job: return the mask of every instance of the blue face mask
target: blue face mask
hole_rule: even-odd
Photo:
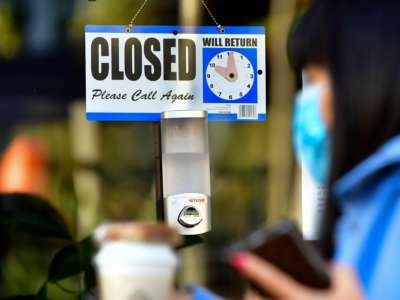
[[[322,98],[322,89],[320,85],[316,84],[305,85],[302,91],[300,91],[296,97],[295,102],[293,121],[293,139],[294,147],[298,160],[306,167],[313,178],[320,184],[325,184],[327,183],[330,166],[330,139],[328,130],[322,118],[320,109]]]

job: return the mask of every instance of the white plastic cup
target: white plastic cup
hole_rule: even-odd
[[[165,244],[155,244],[138,241],[117,241],[105,243],[102,247],[94,259],[100,283],[101,300],[163,300],[168,298],[172,290],[178,259],[169,246]]]

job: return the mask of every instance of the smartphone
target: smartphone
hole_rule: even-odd
[[[258,230],[243,240],[229,247],[228,253],[233,253],[239,251],[248,251],[253,253],[266,260],[290,276],[298,282],[311,288],[318,289],[328,289],[331,284],[330,276],[325,262],[317,250],[303,239],[302,235],[295,224],[290,221],[282,221],[269,228]],[[271,297],[264,292],[253,282],[250,282],[251,287],[262,296]]]

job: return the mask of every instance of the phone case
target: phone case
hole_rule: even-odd
[[[294,223],[289,221],[283,221],[267,229],[262,229],[254,233],[243,241],[231,247],[230,251],[249,251],[261,257],[289,275],[298,282],[311,288],[318,289],[328,289],[330,286],[330,277],[325,262],[315,248],[308,244],[304,241],[300,232]],[[254,289],[264,296],[271,296],[266,294],[253,283],[250,283]]]

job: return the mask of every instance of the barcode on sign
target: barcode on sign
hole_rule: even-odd
[[[257,106],[255,105],[239,105],[239,109],[238,118],[241,119],[257,119],[258,116],[257,111]]]

